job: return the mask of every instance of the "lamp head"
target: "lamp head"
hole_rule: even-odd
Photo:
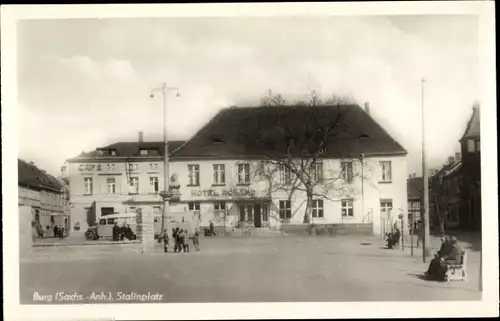
[[[151,93],[150,96],[150,98],[154,98],[155,97],[153,93]]]

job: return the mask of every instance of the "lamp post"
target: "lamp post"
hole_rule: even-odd
[[[162,235],[165,227],[165,218],[168,213],[169,201],[172,196],[169,185],[169,155],[167,133],[167,93],[171,90],[176,91],[176,96],[180,97],[179,88],[175,87],[170,87],[163,83],[161,87],[153,88],[151,91],[150,97],[154,99],[156,91],[162,93],[163,105],[163,130],[164,152],[163,158],[164,162],[164,190],[160,192],[163,202],[163,210],[161,222],[161,230],[160,235]]]

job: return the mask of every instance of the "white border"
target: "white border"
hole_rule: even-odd
[[[17,228],[4,228],[4,296],[5,316],[7,320],[56,320],[55,316],[78,316],[78,320],[89,319],[168,319],[288,318],[416,317],[441,316],[455,317],[462,316],[498,316],[498,223],[496,130],[495,63],[495,36],[494,3],[487,1],[452,2],[414,2],[326,3],[212,4],[97,5],[1,6],[2,108],[2,167],[3,213],[4,227],[17,227],[17,191],[16,182],[19,120],[16,107],[17,88],[16,71],[16,21],[20,19],[48,19],[132,17],[192,17],[269,16],[386,15],[473,14],[479,16],[479,36],[481,93],[481,122],[482,144],[482,175],[483,219],[483,275],[484,285],[483,300],[478,302],[372,303],[304,303],[220,304],[191,304],[188,309],[185,304],[147,304],[111,305],[33,306],[19,305],[18,245]]]

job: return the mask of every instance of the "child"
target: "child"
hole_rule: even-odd
[[[169,240],[167,231],[165,228],[163,236],[164,249],[164,252],[167,253],[168,251],[168,246]]]

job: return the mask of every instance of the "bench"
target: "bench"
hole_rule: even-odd
[[[445,275],[445,279],[447,282],[454,281],[463,281],[467,282],[467,273],[466,269],[467,263],[467,257],[466,252],[462,251],[461,259],[461,263],[459,264],[448,264],[447,266],[447,270]]]

